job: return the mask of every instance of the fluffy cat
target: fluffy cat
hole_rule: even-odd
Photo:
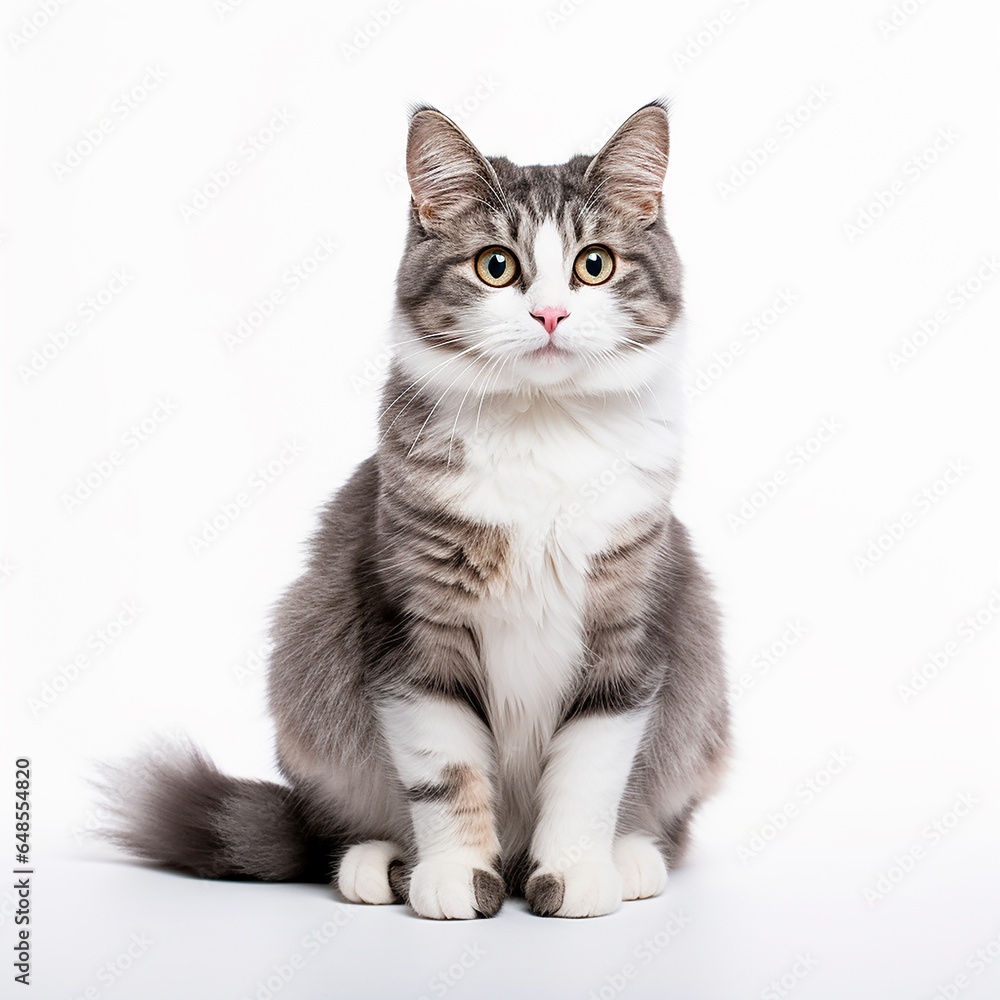
[[[412,197],[392,327],[396,353],[385,384],[379,446],[325,507],[306,570],[277,607],[268,682],[278,761],[288,785],[225,777],[195,748],[176,748],[108,769],[103,786],[117,819],[107,835],[137,856],[202,876],[284,880],[331,877],[347,900],[379,904],[402,900],[430,919],[492,916],[509,893],[523,894],[535,914],[582,917],[613,912],[622,901],[657,895],[684,850],[693,811],[717,784],[727,755],[728,717],[715,600],[670,504],[678,470],[681,269],[660,205],[670,142],[666,109],[655,101],[632,114],[597,154],[554,166],[517,166],[502,157],[484,157],[454,123],[430,106],[413,111],[406,159]]]

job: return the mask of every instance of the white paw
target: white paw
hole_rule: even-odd
[[[402,857],[402,849],[391,841],[369,841],[351,847],[343,857],[337,874],[337,886],[341,894],[350,901],[374,904],[388,904],[396,901],[396,897],[389,885],[388,876],[389,865],[394,859]]]
[[[623,837],[615,843],[613,854],[615,865],[622,879],[622,899],[631,900],[652,897],[661,892],[667,882],[667,868],[661,852],[651,837],[641,833],[635,833]]]
[[[499,907],[503,897],[503,884],[493,873],[464,863],[439,860],[419,862],[413,870],[409,885],[409,902],[418,915],[433,919],[472,919],[480,915],[492,916]],[[480,893],[485,898],[477,900],[477,880]]]
[[[564,917],[591,917],[611,913],[618,909],[622,901],[622,878],[613,862],[608,859],[579,862],[559,872],[538,871],[532,876],[526,888],[526,896],[534,913]]]
[[[622,900],[622,878],[611,861],[591,861],[579,863],[568,868],[563,873],[565,882],[563,903],[556,915],[567,917],[583,917],[596,916],[613,912],[618,909]]]

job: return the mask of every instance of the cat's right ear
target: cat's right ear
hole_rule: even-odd
[[[410,121],[406,155],[406,167],[414,206],[421,224],[430,231],[447,228],[483,201],[489,202],[492,190],[499,190],[495,173],[490,165],[461,129],[445,115],[433,108],[423,107],[413,112]]]

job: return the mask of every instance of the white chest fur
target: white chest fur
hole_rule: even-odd
[[[505,526],[511,539],[511,555],[502,587],[479,607],[477,615],[491,725],[497,744],[503,789],[513,815],[526,815],[537,782],[542,754],[557,722],[562,698],[583,657],[583,614],[589,558],[607,548],[618,528],[662,502],[666,475],[676,462],[676,433],[651,403],[651,413],[632,400],[567,407],[550,401],[493,406],[456,430],[463,447],[464,468],[453,501],[456,513],[475,521]]]

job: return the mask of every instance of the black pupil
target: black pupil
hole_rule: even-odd
[[[492,253],[487,262],[487,270],[493,279],[499,279],[503,276],[507,269],[507,259],[504,254]]]
[[[601,255],[596,252],[591,252],[586,259],[585,266],[587,271],[590,275],[595,277],[599,275],[603,268],[603,261]]]

